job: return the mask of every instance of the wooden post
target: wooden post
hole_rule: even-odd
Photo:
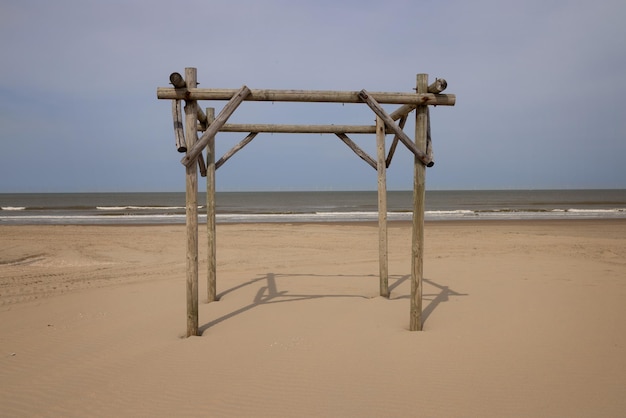
[[[207,177],[206,188],[207,210],[207,230],[208,246],[207,263],[208,267],[207,276],[207,302],[217,301],[216,286],[216,207],[215,192],[216,187],[215,174],[216,170],[215,161],[215,136],[211,136],[207,144]],[[207,125],[213,122],[215,117],[215,108],[206,108]]]
[[[379,266],[380,296],[389,298],[388,279],[388,256],[387,217],[387,201],[386,178],[385,143],[385,123],[380,117],[376,117],[376,124],[377,162],[378,184],[378,210],[379,232]]]
[[[181,107],[180,100],[172,100],[172,113],[173,121],[175,136],[175,141],[176,147],[179,152],[183,153],[187,151],[187,147],[185,142],[184,129],[183,125]]]
[[[198,206],[197,201],[198,179],[198,166],[195,162],[186,166],[186,224],[187,246],[186,258],[187,312],[187,337],[198,335]],[[188,153],[196,142],[197,138],[197,102],[193,100],[187,100],[185,106],[186,141]],[[197,84],[197,74],[195,68],[185,68],[185,79],[187,88],[195,88]]]
[[[424,239],[425,182],[425,163],[416,157],[415,156],[414,162],[413,218],[412,233],[412,257],[411,280],[410,331],[418,331],[422,330],[422,289],[423,267]],[[416,107],[415,140],[415,144],[418,149],[426,150],[427,136],[427,117],[428,111],[427,106],[421,105]],[[417,94],[424,93],[428,90],[428,74],[417,74]]]

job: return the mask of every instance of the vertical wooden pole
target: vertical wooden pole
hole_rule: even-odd
[[[211,136],[207,144],[207,183],[206,187],[207,211],[207,217],[208,259],[207,290],[207,299],[209,303],[213,301],[217,300],[216,289],[216,203],[215,196],[216,186],[215,175],[216,171],[215,160],[215,136]],[[215,120],[215,108],[206,108],[207,126]]]
[[[388,257],[387,216],[387,201],[386,178],[385,138],[385,125],[382,119],[377,116],[376,121],[377,164],[378,182],[378,205],[379,237],[379,268],[380,290],[380,296],[389,298],[388,281]]]
[[[425,182],[425,165],[416,157],[414,161],[413,217],[412,234],[412,254],[411,287],[410,326],[410,331],[418,331],[422,330],[422,289],[423,267],[424,239]],[[427,118],[428,110],[426,105],[416,107],[415,142],[417,148],[425,152],[427,141]],[[426,93],[428,89],[428,74],[417,74],[417,94]]]
[[[186,278],[187,292],[187,337],[198,335],[198,206],[197,201],[198,179],[198,166],[195,162],[186,166],[186,229],[187,241],[186,264],[187,274]],[[187,100],[185,106],[185,131],[187,150],[190,150],[197,140],[197,101]],[[185,79],[187,88],[197,88],[197,74],[195,68],[185,68]]]

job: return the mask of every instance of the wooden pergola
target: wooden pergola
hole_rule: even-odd
[[[208,259],[207,294],[208,302],[216,301],[216,236],[215,171],[260,133],[307,133],[334,134],[356,153],[362,159],[377,171],[378,185],[379,264],[380,296],[389,297],[388,277],[386,172],[400,141],[414,156],[414,169],[410,325],[411,331],[422,330],[422,291],[424,236],[425,169],[433,165],[429,110],[428,105],[454,106],[456,99],[455,95],[441,94],[447,86],[445,79],[437,79],[429,86],[427,74],[417,74],[416,91],[408,93],[355,91],[288,90],[254,90],[244,86],[239,89],[216,89],[198,88],[196,68],[186,68],[184,77],[178,73],[171,73],[170,82],[174,87],[157,87],[157,99],[172,100],[172,112],[177,150],[186,153],[181,162],[186,168],[186,221],[187,243],[186,262],[187,282],[187,337],[198,335],[198,173],[207,177],[207,215]],[[227,124],[228,119],[243,101],[353,103],[365,103],[376,115],[376,125],[296,125],[274,124]],[[247,136],[217,161],[215,157],[215,137],[218,132],[248,132]],[[350,139],[348,134],[376,134],[377,158],[372,158]],[[216,117],[214,108],[208,107],[204,112],[197,103],[201,100],[228,101]],[[414,141],[402,130],[412,110],[416,110],[415,135]],[[395,104],[402,105],[390,114],[385,111],[380,104]],[[390,149],[386,155],[385,137],[388,133],[394,135]],[[180,104],[184,99],[184,123]],[[206,148],[206,159],[202,153]]]

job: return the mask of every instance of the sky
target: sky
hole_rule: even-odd
[[[156,99],[156,87],[168,87],[170,73],[195,66],[200,88],[278,89],[413,92],[418,72],[448,80],[446,93],[456,95],[456,105],[431,108],[431,126],[435,165],[426,172],[427,190],[484,189],[626,188],[626,3],[622,0],[455,0],[203,0],[199,1],[131,0],[0,0],[0,193],[31,192],[126,192],[185,191],[185,169],[175,148],[170,101]],[[217,191],[278,190],[376,190],[377,173],[334,135],[260,134],[217,171]],[[243,102],[228,122],[237,123],[333,124],[373,125],[375,116],[365,104],[332,104]],[[411,190],[413,182],[413,155],[401,144],[387,173],[388,190]],[[216,141],[219,157],[247,135],[218,133]],[[350,138],[375,158],[375,135],[354,135]],[[225,102],[201,101],[201,108],[215,107],[218,114]],[[404,131],[414,139],[414,111]],[[398,106],[385,105],[389,113]]]

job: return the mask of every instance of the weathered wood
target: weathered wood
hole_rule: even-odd
[[[346,134],[374,134],[376,130],[374,125],[297,125],[275,124],[224,124],[219,131],[222,132],[246,132],[269,133],[308,133],[331,134],[345,133]]]
[[[386,163],[387,169],[390,165],[393,157],[399,140],[397,135],[394,135],[393,141],[387,156]],[[403,131],[407,118],[408,118],[408,114],[404,114],[400,119],[398,123],[399,128]]]
[[[175,72],[170,75],[170,83],[176,88],[186,88],[186,83],[183,77],[179,73]],[[207,119],[206,115],[203,112],[201,108],[197,105],[197,110],[198,120],[203,127],[202,131],[206,129]],[[184,152],[187,150],[179,151],[180,152]]]
[[[211,136],[207,144],[207,182],[206,186],[207,212],[207,238],[208,242],[207,261],[207,302],[217,301],[216,282],[216,192],[216,184],[215,173],[216,169],[215,162],[215,136]],[[215,108],[206,108],[207,123],[212,123],[215,117]]]
[[[207,116],[198,105],[198,110],[197,115],[199,124],[198,126],[198,130],[201,131],[205,131],[207,127],[208,123],[207,122]]]
[[[428,90],[426,90],[430,93],[438,94],[444,91],[447,87],[447,81],[444,79],[440,78],[436,78],[434,82],[428,86]]]
[[[393,131],[400,141],[421,161],[426,165],[432,162],[428,158],[426,154],[420,150],[402,130],[397,126],[393,120],[380,105],[366,90],[362,90],[359,94],[360,99],[367,104],[385,123],[387,128]]]
[[[169,77],[174,88],[157,88],[157,98],[174,100],[172,108],[177,146],[187,153],[181,161],[186,167],[187,253],[187,336],[198,334],[198,251],[197,174],[196,161],[203,172],[204,161],[202,154],[203,148],[207,146],[207,238],[209,242],[208,267],[208,302],[216,299],[215,170],[253,139],[258,132],[297,133],[334,133],[356,153],[378,172],[380,295],[388,297],[386,169],[391,162],[399,140],[415,155],[414,173],[412,248],[411,285],[411,330],[422,330],[422,296],[424,229],[425,165],[432,166],[432,142],[430,132],[430,115],[427,105],[455,105],[456,96],[440,94],[447,86],[446,80],[438,79],[429,86],[427,74],[418,74],[416,93],[384,93],[321,91],[293,90],[251,90],[244,86],[239,90],[225,89],[197,89],[196,68],[185,68],[185,78],[175,72]],[[365,102],[377,115],[376,126],[327,125],[225,124],[229,117],[243,100],[268,101],[353,103]],[[215,158],[215,135],[219,132],[250,132],[250,134],[216,163]],[[365,153],[348,137],[348,133],[376,134],[377,146],[377,162]],[[229,100],[216,119],[214,109],[207,109],[206,116],[197,105],[196,100]],[[408,114],[416,108],[415,144],[403,131]],[[389,154],[385,160],[385,128],[395,134]],[[403,105],[390,114],[381,107],[380,103]],[[185,111],[184,142],[181,135],[183,130],[180,100],[186,100]],[[198,139],[198,124],[205,133]]]
[[[390,117],[394,120],[397,120],[406,115],[415,109],[417,105],[413,104],[406,104],[393,111],[395,112],[390,113]],[[447,88],[447,83],[445,79],[436,79],[432,84],[428,86],[428,93],[439,94]]]
[[[355,143],[344,133],[337,133],[336,135],[350,148],[362,159],[376,170],[377,170],[377,163],[364,151]]]
[[[197,197],[198,181],[196,161],[198,156],[191,157],[192,164],[186,165],[186,232],[187,240],[186,263],[187,329],[186,337],[198,335],[198,210]],[[187,99],[185,107],[186,143],[188,151],[194,148],[197,138],[197,102]],[[188,88],[193,88],[197,85],[196,68],[185,68],[185,78]]]
[[[197,158],[198,166],[200,173],[200,174],[202,177],[206,177],[207,173],[207,169],[205,163],[204,156],[203,158],[202,152]]]
[[[407,116],[411,112],[416,108],[416,105],[410,104],[408,105],[403,105],[401,106],[393,112],[388,115],[395,121]]]
[[[255,138],[257,134],[256,132],[250,133],[241,141],[219,159],[215,165],[215,168],[218,169],[229,159],[236,153],[249,143]]]
[[[201,137],[187,153],[185,157],[181,161],[181,163],[187,166],[193,163],[198,156],[206,146],[211,136],[215,136],[216,134],[236,109],[250,92],[247,86],[244,85],[241,89],[234,94],[229,101]]]
[[[253,89],[245,99],[247,101],[297,102],[356,103],[360,103],[359,92],[353,91],[294,90]],[[380,104],[406,104],[451,106],[455,104],[456,99],[455,95],[424,93],[420,94],[396,92],[370,92],[369,94]],[[166,87],[158,87],[157,92],[157,99],[213,100],[229,100],[237,93],[237,89],[209,89],[205,88],[187,89],[177,89]]]
[[[402,118],[406,116],[414,110],[416,105],[403,105],[398,108],[389,114],[389,117],[394,120],[402,119]]]
[[[416,158],[414,164],[413,214],[412,239],[411,286],[410,319],[410,331],[417,331],[422,330],[422,290],[423,268],[424,242],[424,221],[425,199],[425,166]],[[417,106],[416,111],[415,134],[415,145],[425,150],[427,143],[427,125],[428,123],[427,106]],[[417,74],[417,93],[425,91],[428,85],[428,74]]]
[[[426,107],[427,117],[427,134],[426,153],[429,158],[430,158],[431,162],[431,163],[427,165],[427,167],[431,167],[435,164],[432,162],[433,158],[433,152],[431,134],[430,110],[430,109],[431,108]]]
[[[388,275],[388,248],[387,225],[387,200],[386,177],[385,150],[385,125],[383,120],[378,116],[376,122],[377,134],[376,132],[377,152],[377,168],[378,190],[378,212],[379,234],[379,284],[380,296],[389,298]]]
[[[186,88],[187,86],[186,82],[185,81],[181,74],[175,72],[169,75],[170,82],[174,87],[175,88]]]
[[[177,150],[182,153],[187,151],[187,147],[185,141],[183,121],[182,122],[181,100],[172,100],[172,114],[173,122],[175,137],[175,142]]]

